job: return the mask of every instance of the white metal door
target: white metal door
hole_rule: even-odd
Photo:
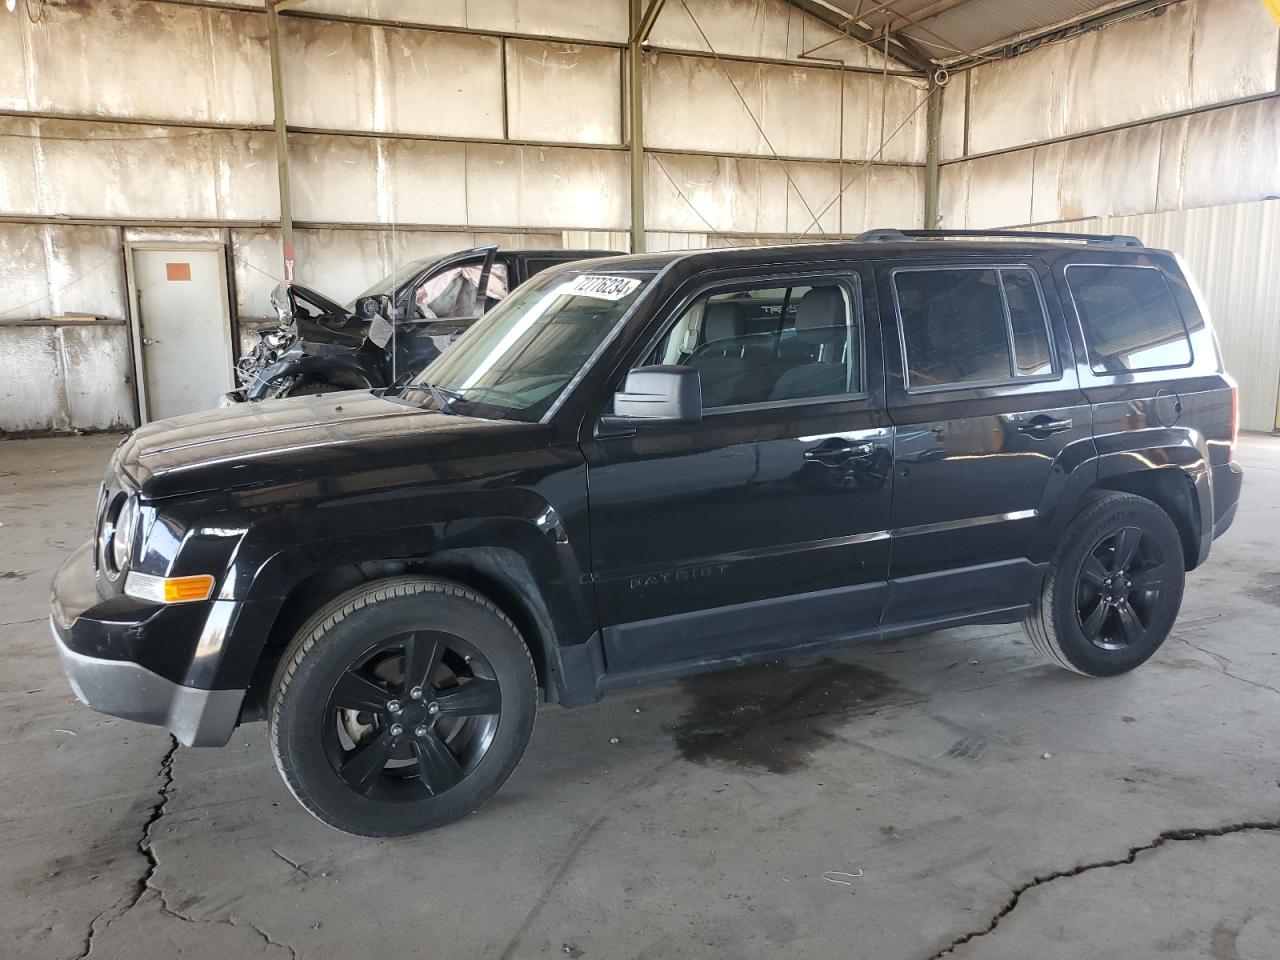
[[[233,388],[233,356],[224,257],[221,245],[209,244],[178,246],[135,244],[128,249],[134,304],[133,318],[135,354],[139,376],[139,407],[144,422],[214,408],[220,396]]]

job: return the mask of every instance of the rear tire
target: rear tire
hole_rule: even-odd
[[[1167,513],[1152,501],[1132,494],[1108,494],[1087,505],[1067,526],[1047,572],[1037,601],[1023,624],[1035,650],[1043,659],[1074,672],[1096,677],[1113,676],[1133,669],[1148,659],[1165,641],[1178,615],[1184,587],[1185,563],[1179,533]]]
[[[369,583],[343,594],[317,612],[298,632],[277,669],[271,691],[269,737],[278,769],[295,798],[321,822],[358,836],[395,836],[432,829],[472,813],[501,787],[521,759],[531,735],[537,703],[537,682],[530,653],[512,622],[485,598],[460,584],[436,579],[405,577]]]

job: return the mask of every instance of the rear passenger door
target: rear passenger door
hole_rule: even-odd
[[[893,538],[886,623],[899,623],[1026,603],[1038,581],[1036,545],[1046,509],[1078,458],[1087,458],[1092,450],[1090,408],[1080,390],[1060,305],[1046,271],[1038,262],[887,262],[877,269],[885,328],[888,410],[895,427],[895,475],[891,522]]]

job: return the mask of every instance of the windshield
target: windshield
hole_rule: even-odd
[[[499,419],[540,420],[653,279],[655,271],[624,271],[593,273],[578,269],[542,273],[515,290],[504,302],[478,321],[447,351],[417,376],[407,390],[429,394],[427,384],[437,388],[436,394],[447,396],[449,412]]]
[[[423,258],[406,263],[353,298],[348,306],[349,309],[363,297],[389,295],[414,276],[421,272],[441,258]]]

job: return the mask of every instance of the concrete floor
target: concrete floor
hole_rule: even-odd
[[[1275,892],[1280,883],[1280,650],[1275,629],[1280,599],[1280,440],[1253,436],[1240,443],[1247,476],[1241,515],[1206,567],[1190,577],[1182,616],[1169,643],[1140,671],[1109,681],[1087,680],[1037,663],[1017,627],[970,628],[855,649],[827,664],[730,673],[633,693],[580,711],[543,710],[526,760],[500,794],[473,818],[434,834],[395,842],[352,839],[328,829],[297,808],[275,772],[261,724],[242,728],[227,749],[175,751],[165,732],[93,714],[71,698],[47,634],[45,596],[56,565],[89,534],[96,485],[114,437],[0,442],[0,718],[0,956],[26,958],[367,957],[804,958],[967,958],[1210,957],[1221,960],[1275,957],[1280,928]]]

